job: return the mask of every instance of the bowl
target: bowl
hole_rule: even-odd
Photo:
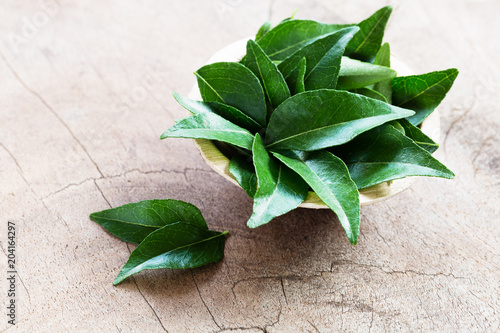
[[[404,178],[382,183],[359,191],[359,199],[362,206],[379,202],[388,199],[410,187],[416,181],[417,177],[408,177]],[[203,139],[194,139],[195,144],[205,162],[216,172],[224,178],[239,187],[239,185],[228,169],[230,160],[218,149],[212,141]],[[206,64],[224,61],[238,62],[246,52],[246,44],[249,38],[246,38],[235,42],[218,51],[210,58]],[[435,142],[439,142],[440,130],[440,121],[438,112],[436,109],[431,115],[424,120],[421,125],[421,130]],[[330,209],[314,192],[310,191],[306,200],[298,207],[316,209]],[[399,76],[405,76],[415,74],[397,55],[391,54],[391,67],[397,71]],[[201,96],[196,83],[187,97],[197,100],[201,100]]]

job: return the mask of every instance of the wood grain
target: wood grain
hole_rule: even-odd
[[[0,196],[0,243],[6,255],[7,220],[17,222],[18,324],[12,328],[3,315],[0,324],[1,332],[480,332],[496,332],[500,327],[500,136],[500,64],[499,59],[500,3],[494,0],[392,1],[283,1],[117,1],[3,1],[0,5]],[[298,17],[334,22],[359,21],[387,3],[395,6],[386,37],[393,51],[418,73],[455,67],[461,72],[451,92],[440,107],[442,147],[435,154],[458,176],[453,180],[422,178],[406,191],[386,201],[362,208],[361,237],[357,246],[350,246],[333,212],[301,208],[253,231],[244,226],[253,205],[244,192],[209,169],[190,140],[177,139],[159,140],[160,133],[187,114],[170,95],[172,90],[186,95],[196,80],[191,73],[204,64],[213,53],[232,42],[253,34],[267,18],[275,24],[298,8]],[[199,207],[213,230],[230,230],[223,262],[188,271],[163,270],[142,272],[115,288],[112,282],[134,247],[118,240],[88,218],[89,213],[130,202],[156,198],[170,198],[188,201]],[[6,304],[6,256],[0,254],[0,302]]]

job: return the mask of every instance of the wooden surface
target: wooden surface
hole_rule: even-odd
[[[495,0],[323,1],[244,1],[240,0],[188,1],[61,1],[59,6],[50,2],[3,0],[0,5],[0,238],[3,252],[0,267],[1,331],[38,332],[366,332],[498,332],[500,325],[500,137],[499,2]],[[216,51],[234,41],[253,34],[269,17],[275,24],[299,8],[298,17],[329,21],[359,21],[387,3],[395,7],[386,36],[394,51],[418,73],[456,67],[462,72],[441,108],[441,145],[436,155],[458,175],[455,180],[423,178],[406,191],[387,201],[363,208],[360,243],[352,248],[331,211],[299,209],[253,231],[244,226],[253,204],[243,191],[214,173],[204,163],[191,141],[180,139],[159,140],[160,133],[187,114],[171,97],[172,90],[186,95],[195,81],[192,73]],[[156,198],[176,198],[199,206],[212,229],[230,231],[223,262],[203,268],[184,271],[165,270],[144,272],[116,287],[111,284],[133,248],[108,234],[103,228],[88,219],[89,213],[134,201]],[[6,252],[7,220],[17,224],[17,322],[12,328],[5,315],[7,281]]]

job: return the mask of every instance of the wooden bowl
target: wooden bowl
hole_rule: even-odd
[[[364,189],[360,190],[360,202],[362,206],[382,201],[387,199],[403,191],[408,188],[416,181],[417,177],[407,177],[405,178],[383,183]],[[194,139],[195,145],[203,158],[208,165],[221,176],[238,186],[239,185],[228,169],[230,160],[218,149],[212,141],[203,139]],[[240,40],[229,45],[215,53],[206,64],[224,61],[239,61],[246,51],[246,44],[249,38]],[[421,123],[421,130],[433,140],[439,143],[440,129],[440,121],[438,111],[436,110]],[[330,209],[314,192],[310,191],[306,200],[298,207],[317,209]],[[413,75],[412,70],[396,56],[392,53],[391,58],[391,67],[397,71],[399,76]],[[189,98],[197,100],[202,100],[196,83],[189,94]]]

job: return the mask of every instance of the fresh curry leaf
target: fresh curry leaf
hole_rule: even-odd
[[[217,102],[205,102],[192,100],[174,92],[173,95],[177,102],[186,109],[194,114],[210,112],[217,114],[229,121],[254,133],[262,129],[261,125],[241,111],[231,106]]]
[[[390,53],[390,47],[388,43],[382,44],[382,46],[376,56],[373,64],[390,68],[390,63],[391,65],[390,58],[391,54]],[[392,104],[392,79],[387,79],[374,84],[373,89],[378,92],[382,94],[386,99],[388,103]]]
[[[401,77],[394,78],[392,81],[393,99],[393,104],[408,109],[414,110],[417,113],[407,119],[414,125],[418,125],[439,105],[444,98],[451,87],[458,74],[458,70],[453,68],[443,71],[438,71],[425,74]]]
[[[305,46],[281,62],[278,67],[285,77],[289,76],[297,67],[304,57],[306,60],[307,67],[304,81],[306,90],[313,90],[326,88],[333,89],[336,87],[342,57],[345,47],[354,34],[360,29],[357,27],[348,27],[327,35]]]
[[[359,194],[356,185],[349,175],[348,169],[341,159],[324,150],[313,152],[288,152],[284,155],[277,153],[273,153],[277,158],[290,168],[299,174],[309,185],[328,207],[332,209],[337,215],[341,224],[345,231],[348,238],[354,246],[357,242],[359,234],[360,210]]]
[[[260,135],[256,134],[253,146],[253,161],[257,176],[257,189],[254,197],[253,212],[247,224],[251,229],[267,223],[275,217],[282,215],[294,209],[304,201],[308,194],[308,186],[301,177],[285,166],[272,159],[264,146]]]
[[[290,92],[283,76],[276,65],[272,61],[264,52],[258,44],[252,40],[249,40],[247,44],[247,51],[246,56],[242,62],[247,67],[257,76],[264,90],[266,101],[272,110],[274,109],[285,100],[290,97]],[[270,114],[267,115],[269,118]]]
[[[291,92],[291,96],[305,91],[305,83],[304,83],[307,66],[306,58],[302,58],[297,65],[297,66],[285,79]]]
[[[374,59],[381,45],[388,20],[392,12],[392,7],[388,6],[379,10],[371,16],[358,24],[360,30],[353,38],[347,47],[345,55],[350,57],[356,59],[368,62],[372,62]]]
[[[431,154],[438,149],[439,145],[430,138],[419,128],[410,123],[407,119],[399,119],[398,121],[404,130],[405,135],[414,141],[418,145],[426,150]]]
[[[223,257],[225,238],[227,232],[221,232],[211,231],[193,224],[180,221],[165,226],[153,232],[146,237],[131,254],[127,262],[112,284],[118,284],[128,277],[134,274],[147,269],[161,269],[165,268],[180,269],[193,268],[220,261]]]
[[[384,95],[374,90],[364,87],[365,88],[360,88],[352,90],[353,93],[359,94],[364,96],[382,101],[387,103],[387,100]]]
[[[257,41],[260,39],[268,32],[272,29],[271,22],[267,21],[269,22],[265,22],[259,29],[255,37],[256,42]]]
[[[161,135],[161,139],[164,139],[168,137],[185,138],[198,138],[221,141],[235,145],[239,147],[251,150],[253,140],[254,136],[247,130],[234,124],[218,115],[214,113],[200,113],[183,119],[177,123]]]
[[[340,70],[339,77],[336,89],[343,90],[348,90],[360,88],[368,86],[384,80],[389,80],[397,76],[396,71],[387,67],[375,65],[360,61],[351,59],[347,57],[342,57],[341,69]]]
[[[383,125],[362,134],[357,137],[352,141],[340,147],[335,147],[332,151],[344,161],[349,169],[349,173],[359,189],[361,189],[387,181],[403,178],[409,176],[428,176],[448,178],[453,178],[454,174],[438,161],[427,151],[419,146],[392,126],[388,125]]]
[[[205,102],[220,102],[234,107],[240,110],[263,126],[266,124],[266,107],[263,89],[257,77],[246,67],[240,63],[228,62],[219,62],[204,66],[194,73],[196,74],[200,91],[202,97]]]
[[[257,187],[257,178],[254,167],[252,163],[247,161],[243,156],[237,155],[231,159],[228,167],[229,171],[233,176],[241,187],[245,190],[249,197],[254,198]]]
[[[208,230],[206,223],[201,214],[198,208],[191,204],[181,201],[171,200],[149,200],[128,204],[118,207],[90,214],[90,218],[108,230],[108,231],[122,240],[128,242],[138,244],[148,235],[152,232],[167,225],[177,222],[182,221],[189,223]]]
[[[407,117],[413,114],[412,111],[392,106],[380,101],[344,91],[323,89],[321,90],[308,91],[293,96],[279,106],[274,112],[269,122],[266,134],[267,147],[274,151],[278,149],[293,149],[307,151],[311,151],[342,144],[348,142],[361,133],[389,121]]]

